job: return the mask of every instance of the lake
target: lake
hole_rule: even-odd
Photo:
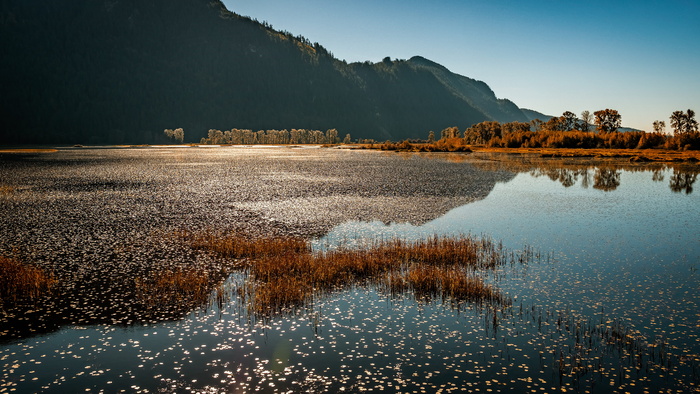
[[[700,197],[693,188],[700,166],[690,163],[629,163],[613,159],[543,158],[532,155],[484,154],[404,154],[305,147],[239,147],[61,148],[55,153],[0,153],[0,255],[31,263],[55,274],[58,284],[54,292],[4,308],[0,320],[0,392],[182,392],[359,392],[660,392],[697,392],[700,378]],[[138,279],[172,267],[196,266],[222,273],[220,260],[183,242],[179,234],[216,230],[258,235],[292,235],[310,240],[315,250],[365,247],[371,240],[470,234],[500,242],[511,262],[482,276],[510,300],[507,305],[489,305],[390,293],[370,284],[353,284],[314,298],[314,303],[269,316],[253,313],[237,290],[246,280],[245,272],[235,270],[220,277],[208,303],[150,305],[138,297]]]

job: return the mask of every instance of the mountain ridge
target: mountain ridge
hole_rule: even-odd
[[[105,0],[0,0],[0,47],[7,55],[0,58],[0,83],[7,88],[0,99],[0,144],[37,143],[156,143],[165,141],[162,129],[184,127],[187,141],[197,141],[212,128],[288,129],[293,128],[322,129],[337,128],[341,134],[350,133],[353,138],[391,139],[426,138],[428,131],[451,126],[466,127],[482,121],[528,121],[528,116],[508,99],[498,99],[486,83],[456,74],[439,64],[419,56],[406,60],[349,63],[336,59],[326,48],[305,38],[274,30],[267,24],[230,12],[220,0]]]

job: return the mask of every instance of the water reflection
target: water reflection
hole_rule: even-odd
[[[530,318],[537,322],[543,316],[577,315],[569,325],[574,333],[591,322],[623,321],[622,326],[657,350],[664,349],[662,355],[646,354],[652,358],[667,360],[672,352],[677,358],[665,368],[674,369],[673,365],[682,365],[690,375],[695,376],[700,355],[700,334],[698,320],[700,278],[697,273],[700,250],[696,237],[700,230],[696,214],[699,195],[678,195],[671,185],[695,182],[696,166],[615,166],[608,163],[596,165],[564,163],[523,163],[516,160],[505,163],[518,174],[512,181],[497,186],[486,199],[454,209],[447,214],[421,226],[352,222],[338,227],[318,242],[320,247],[330,247],[335,243],[350,244],[352,238],[367,239],[400,236],[418,238],[435,233],[484,233],[501,240],[508,249],[526,245],[555,253],[553,264],[530,264],[522,275],[508,273],[500,278],[499,287],[509,294],[516,295],[533,314]],[[592,392],[624,392],[623,385],[631,392],[644,392],[640,371],[646,367],[634,365],[618,379],[608,376],[599,383],[590,378],[601,371],[597,353],[582,349],[579,342],[569,348],[558,341],[560,333],[554,330],[554,344],[544,340],[543,349],[563,355],[558,363],[564,369],[580,372],[585,380],[573,381],[583,384],[577,391],[584,392],[587,384],[599,384]],[[561,325],[561,317],[537,324],[541,337],[549,335],[552,324]],[[501,327],[511,324],[515,331],[526,330],[519,322],[503,319]],[[627,337],[614,328],[611,337]],[[487,169],[502,164],[484,162]],[[621,357],[635,357],[623,350]],[[667,389],[673,385],[668,382],[660,386]],[[605,388],[606,378],[610,378],[610,387]]]
[[[620,172],[612,169],[606,168],[600,168],[596,170],[594,177],[594,183],[593,188],[606,191],[611,191],[616,189],[620,184]]]
[[[671,176],[670,183],[670,187],[672,191],[677,192],[683,192],[683,191],[687,194],[691,194],[693,190],[693,185],[697,178],[698,172],[676,172]]]
[[[489,161],[474,164],[483,169],[495,169],[497,165],[518,173],[526,172],[535,177],[545,176],[567,188],[580,183],[581,187],[586,188],[591,186],[595,189],[608,192],[616,190],[621,184],[621,171],[650,173],[653,181],[660,182],[665,180],[665,175],[670,172],[669,189],[675,192],[693,193],[693,186],[700,171],[700,165],[688,163],[627,163],[620,161],[598,161],[591,159],[584,160],[579,158],[544,159],[537,157],[519,156],[515,157],[503,155],[489,157]]]

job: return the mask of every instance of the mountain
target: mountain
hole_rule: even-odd
[[[534,110],[523,108],[521,108],[521,110],[525,115],[527,117],[528,121],[532,121],[533,120],[538,119],[542,121],[546,121],[553,117],[554,116],[546,115],[544,114]]]
[[[295,128],[322,129],[337,128],[342,136],[349,132],[353,138],[391,139],[426,138],[428,131],[453,126],[464,128],[484,120],[528,121],[531,117],[509,100],[498,99],[485,83],[452,73],[442,66],[418,56],[405,61],[386,58],[381,62],[346,63],[337,59],[321,45],[228,11],[219,0],[0,0],[0,87],[0,144],[41,143],[164,143],[163,129],[183,127],[187,141],[198,141],[210,128],[288,129]]]

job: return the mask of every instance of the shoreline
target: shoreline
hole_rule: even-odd
[[[245,145],[240,146],[261,147],[269,146],[292,147],[314,146],[327,149],[376,150],[394,152],[439,153],[495,153],[529,155],[538,155],[543,158],[583,158],[606,159],[626,159],[634,163],[654,162],[681,163],[700,163],[700,150],[688,150],[684,151],[663,149],[620,149],[598,148],[591,149],[577,148],[512,148],[490,147],[475,145],[463,145],[456,149],[452,149],[448,146],[438,147],[432,144],[420,143],[413,143],[408,147],[399,143],[389,145],[376,143],[378,144],[343,144],[333,145],[311,144],[295,144],[291,145],[279,144],[269,145],[265,144]],[[60,147],[50,148],[46,147],[38,148],[0,147],[0,154],[55,153],[64,148]],[[200,145],[185,144],[181,145],[124,145],[64,147],[65,149],[88,148],[146,148],[205,147]],[[205,146],[210,148],[222,147],[231,145],[218,145],[216,146]]]
[[[511,148],[489,147],[473,145],[464,145],[464,150],[435,149],[427,150],[422,148],[429,144],[410,144],[416,149],[403,149],[399,143],[387,148],[384,144],[362,145],[356,145],[348,149],[364,149],[400,152],[443,153],[496,153],[530,155],[538,155],[544,158],[584,158],[607,159],[627,159],[632,162],[659,162],[696,163],[700,162],[700,151],[696,150],[683,151],[662,149],[619,149],[597,148],[592,149],[576,148]]]
[[[650,149],[586,149],[564,148],[497,148],[477,147],[471,146],[470,148],[475,152],[504,153],[529,154],[538,154],[542,157],[568,157],[595,158],[628,159],[640,162],[648,161],[661,162],[700,162],[700,151],[681,151]]]

